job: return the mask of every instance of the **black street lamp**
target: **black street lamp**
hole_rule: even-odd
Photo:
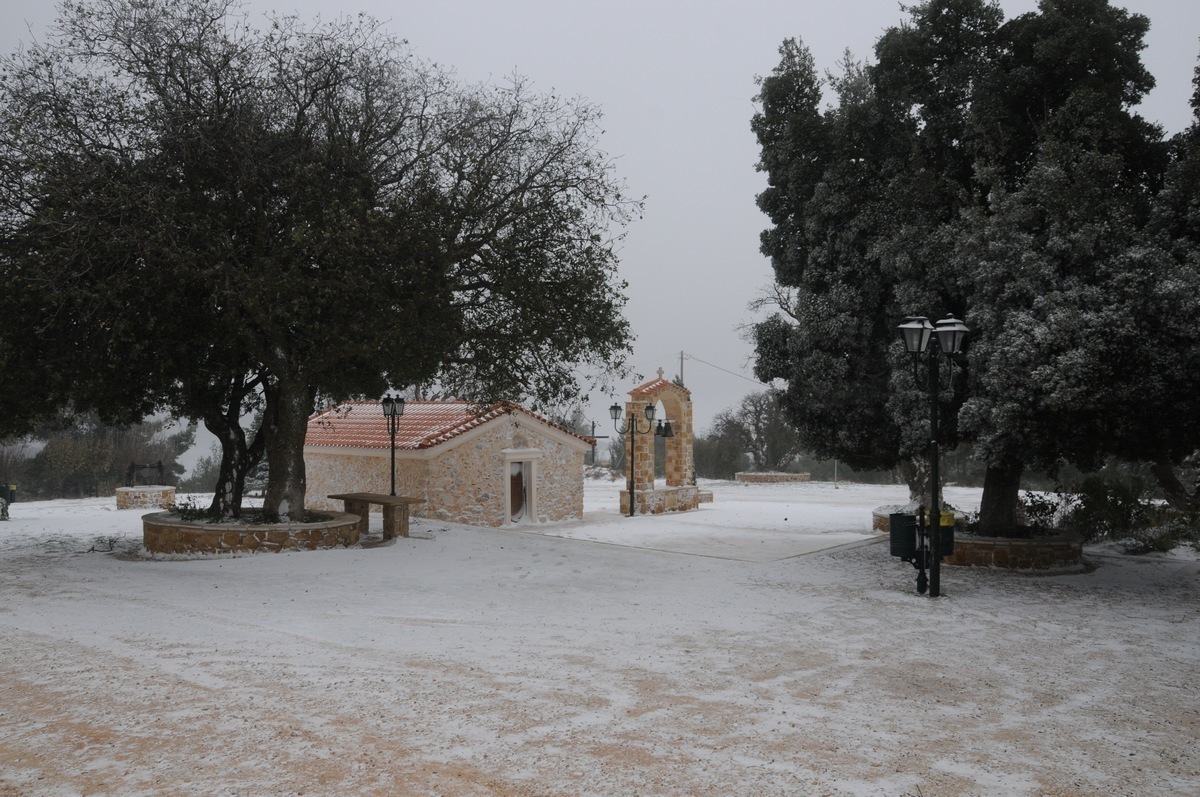
[[[398,422],[404,411],[405,401],[403,397],[394,397],[390,393],[381,400],[383,413],[387,420],[388,428],[391,440],[391,495],[396,496],[395,481],[395,444]]]
[[[619,422],[623,411],[619,404],[615,403],[609,408],[617,433],[630,435],[629,449],[630,453],[627,470],[629,475],[627,481],[630,500],[629,517],[633,517],[635,509],[635,466],[636,436],[639,432],[637,416],[631,415],[625,426]],[[646,434],[653,430],[656,436],[671,437],[675,436],[668,420],[665,428],[661,419],[654,428],[655,405],[649,404],[643,409],[647,422],[647,428],[639,433]]]
[[[939,490],[939,428],[940,354],[952,363],[952,356],[960,353],[962,345],[969,330],[962,321],[951,315],[937,321],[936,327],[925,317],[908,317],[900,327],[906,349],[912,357],[915,379],[920,385],[919,363],[922,357],[926,360],[928,368],[927,391],[930,397],[930,465],[931,505],[929,515],[929,536],[928,555],[924,543],[925,527],[923,523],[918,524],[917,533],[923,543],[917,547],[917,565],[919,571],[917,582],[918,593],[924,593],[926,586],[925,572],[926,560],[929,568],[928,586],[930,597],[940,597],[940,567],[942,555],[942,538]],[[931,339],[936,345],[930,348]]]

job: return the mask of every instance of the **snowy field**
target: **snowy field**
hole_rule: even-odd
[[[944,568],[942,599],[916,595],[913,568],[893,560],[870,528],[872,507],[905,502],[902,488],[825,483],[749,486],[716,482],[715,502],[685,516],[620,517],[615,484],[589,484],[586,519],[529,533],[416,521],[414,538],[354,549],[255,556],[153,559],[141,552],[139,511],[116,511],[113,499],[18,503],[0,530],[0,796],[14,795],[721,795],[1196,795],[1200,788],[1200,565],[1193,556],[1129,557],[1093,549],[1086,572],[1034,576],[996,570]],[[950,489],[946,498],[964,510],[979,502],[977,491]]]

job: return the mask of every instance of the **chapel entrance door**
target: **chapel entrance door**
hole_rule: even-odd
[[[526,490],[525,469],[523,463],[513,463],[510,466],[510,520],[515,523],[524,516],[526,508]]]

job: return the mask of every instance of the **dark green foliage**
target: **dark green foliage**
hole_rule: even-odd
[[[316,396],[333,401],[431,381],[454,395],[557,403],[578,393],[573,367],[582,363],[610,373],[629,349],[613,238],[641,207],[625,197],[611,159],[597,148],[599,111],[585,102],[535,93],[520,76],[503,86],[463,86],[440,67],[420,62],[366,17],[306,27],[293,18],[278,19],[265,33],[250,29],[231,0],[96,1],[65,6],[59,29],[2,63],[0,131],[0,268],[20,298],[5,297],[0,363],[21,379],[45,380],[48,405],[71,398],[115,418],[161,406],[204,421],[223,447],[215,509],[236,515],[246,474],[267,462],[267,505],[284,516],[304,505],[303,439]],[[13,432],[37,409],[12,389],[0,416]],[[242,418],[257,411],[262,422],[243,430]]]
[[[786,382],[783,403],[807,450],[863,468],[903,468],[915,495],[922,492],[923,469],[906,465],[927,455],[929,403],[914,376],[895,329],[904,316],[955,314],[972,328],[965,353],[944,376],[939,406],[943,445],[967,440],[986,467],[981,523],[990,534],[1013,529],[1020,478],[1025,468],[1052,473],[1067,463],[1093,470],[1112,456],[1154,462],[1161,475],[1200,446],[1197,374],[1200,370],[1199,160],[1196,130],[1165,143],[1160,130],[1132,110],[1154,83],[1139,58],[1149,21],[1100,0],[1042,0],[1037,11],[1005,22],[998,6],[983,0],[930,0],[909,8],[909,23],[889,30],[877,41],[875,65],[846,64],[834,83],[838,105],[823,112],[812,99],[819,84],[811,57],[796,41],[785,41],[779,68],[761,82],[760,111],[751,123],[763,151],[759,167],[769,178],[758,204],[772,220],[761,247],[775,268],[778,313],[756,326],[757,375]]]
[[[721,479],[732,480],[736,473],[747,470],[749,461],[737,438],[712,432],[695,438],[693,448],[693,461],[697,478]]]
[[[56,424],[41,427],[23,444],[10,445],[5,459],[6,483],[17,483],[20,498],[29,500],[112,495],[116,487],[125,486],[130,464],[145,465],[163,462],[164,484],[176,485],[185,468],[177,461],[192,445],[195,435],[195,425],[180,426],[166,420],[150,420],[127,427],[113,427],[102,424],[94,413],[76,417],[62,416]],[[137,483],[145,484],[152,471],[143,471]],[[153,482],[158,482],[156,470],[152,475]]]
[[[1089,475],[1067,488],[1068,492],[1060,495],[1065,511],[1060,512],[1058,530],[1076,533],[1089,542],[1110,541],[1122,546],[1127,553],[1144,554],[1169,551],[1179,546],[1200,547],[1200,518],[1194,510],[1178,510],[1153,497],[1151,482],[1128,467],[1110,467],[1101,472]]]
[[[1147,485],[1141,478],[1117,479],[1094,475],[1086,478],[1072,490],[1074,501],[1062,524],[1064,528],[1080,533],[1087,541],[1124,538],[1148,525],[1152,516],[1152,507],[1146,496]]]
[[[693,451],[696,473],[698,477],[728,479],[742,471],[786,471],[800,455],[799,438],[787,417],[781,402],[781,395],[774,391],[764,391],[747,395],[737,408],[726,409],[715,416],[711,428],[695,439]]]
[[[221,463],[221,449],[218,444],[214,444],[208,456],[201,457],[192,467],[187,477],[180,480],[177,485],[178,490],[185,493],[196,492],[208,492],[218,481],[218,475]]]
[[[1061,516],[1064,510],[1064,497],[1060,494],[1048,494],[1036,492],[1027,492],[1022,495],[1022,505],[1027,527],[1029,528],[1032,536],[1045,536],[1055,533],[1061,522]]]
[[[800,454],[799,438],[787,417],[781,402],[781,395],[775,391],[763,391],[746,395],[737,408],[724,410],[715,417],[711,429],[706,436],[714,442],[721,441],[717,450],[738,451],[736,460],[749,459],[740,469],[759,471],[785,471]],[[734,458],[725,455],[723,462],[732,462]]]
[[[1049,491],[1033,491],[1022,493],[1020,521],[1005,536],[1031,538],[1076,534],[1088,543],[1111,542],[1132,555],[1169,551],[1180,546],[1200,547],[1200,519],[1195,511],[1174,509],[1157,496],[1143,466],[1111,462],[1096,472],[1080,476]],[[987,533],[980,527],[977,515],[967,514],[962,526],[971,533]]]

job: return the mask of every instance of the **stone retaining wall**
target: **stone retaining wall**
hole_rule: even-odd
[[[956,532],[954,538],[954,553],[943,558],[943,564],[954,566],[981,566],[1020,569],[1052,569],[1082,565],[1082,538],[1076,535],[1029,539],[982,537]],[[873,511],[873,530],[887,535],[890,531],[890,513],[912,512],[911,506],[881,506]]]
[[[877,532],[885,534],[890,533],[890,514],[917,514],[916,508],[911,505],[892,505],[875,508],[872,514],[872,529]],[[956,521],[945,518],[957,518],[953,510],[943,510],[941,514],[941,526],[951,525]]]
[[[749,483],[774,483],[797,482],[807,482],[811,480],[811,473],[759,472],[739,472],[735,474],[735,481]]]
[[[961,566],[987,566],[1017,569],[1050,569],[1082,565],[1082,538],[1073,534],[1050,538],[1018,539],[955,535],[955,553],[943,559],[943,564]]]
[[[872,527],[874,531],[886,534],[890,533],[890,515],[894,513],[905,513],[916,514],[916,507],[911,505],[888,505],[877,507],[872,513]]]
[[[340,512],[329,512],[330,519],[322,522],[287,524],[207,524],[195,521],[184,521],[168,511],[143,515],[143,544],[150,552],[169,554],[204,553],[274,552],[297,550],[312,550],[357,544],[359,540],[359,516]]]

